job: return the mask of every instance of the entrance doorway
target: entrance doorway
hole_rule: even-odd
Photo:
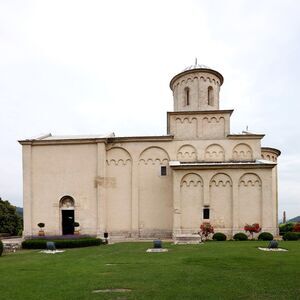
[[[65,235],[73,235],[74,233],[74,223],[75,219],[74,217],[75,207],[75,203],[74,199],[70,196],[65,196],[60,199],[60,203],[61,219],[61,224],[62,234]]]
[[[62,231],[63,235],[70,235],[74,234],[74,210],[61,210],[62,214]]]

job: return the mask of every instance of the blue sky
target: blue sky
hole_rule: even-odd
[[[231,121],[231,131],[236,134],[249,126],[249,131],[266,134],[261,145],[279,148],[283,152],[279,160],[279,216],[286,209],[288,218],[300,215],[300,183],[297,176],[300,172],[300,138],[298,122],[300,110],[298,94],[300,58],[300,1],[245,1],[241,0],[231,1],[88,1],[20,1],[2,0],[0,4],[0,134],[1,141],[0,154],[0,196],[17,205],[22,205],[22,171],[21,147],[16,140],[50,132],[54,134],[100,134],[114,131],[118,135],[166,134],[166,111],[172,110],[172,95],[168,85],[171,78],[187,66],[193,64],[196,56],[199,63],[210,66],[223,74],[225,80],[221,90],[221,108],[235,108]]]

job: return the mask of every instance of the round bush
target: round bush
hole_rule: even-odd
[[[298,240],[298,234],[295,232],[288,232],[283,235],[283,239],[289,241],[294,241]]]
[[[258,240],[269,241],[273,240],[273,238],[274,238],[272,234],[268,232],[263,232],[259,234],[258,239]]]
[[[240,233],[236,233],[233,237],[234,240],[239,241],[243,241],[248,240],[248,238],[246,234],[241,232]]]
[[[213,236],[213,240],[218,241],[225,241],[227,237],[226,236],[225,234],[221,233],[215,233]]]
[[[3,244],[1,240],[0,241],[0,257],[2,255],[3,251]]]

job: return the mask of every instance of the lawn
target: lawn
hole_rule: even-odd
[[[244,242],[226,241],[228,242],[210,242],[200,245],[173,245],[169,243],[164,244],[170,251],[166,253],[145,253],[146,249],[151,247],[152,243],[122,243],[111,245],[67,250],[63,253],[53,255],[39,253],[39,250],[26,250],[4,255],[0,259],[0,299],[16,300],[21,299],[54,299],[58,300],[69,299],[205,299],[300,299],[300,242],[280,242],[281,247],[289,249],[289,252],[265,252],[257,250],[257,246],[266,246],[267,242],[248,241]],[[96,290],[114,288],[132,290],[127,292],[92,293]]]

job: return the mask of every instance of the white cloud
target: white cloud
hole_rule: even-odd
[[[172,96],[168,86],[171,77],[193,62],[196,55],[199,62],[219,70],[226,78],[221,92],[221,108],[235,108],[232,118],[232,132],[240,132],[248,125],[250,130],[266,133],[263,144],[280,148],[283,152],[280,161],[280,211],[286,209],[292,216],[300,213],[296,175],[300,170],[299,164],[295,163],[299,152],[298,113],[300,106],[298,99],[299,66],[300,5],[297,0],[281,1],[262,0],[258,4],[248,0],[224,1],[76,1],[2,1],[0,5],[0,99],[1,103],[0,136],[2,143],[0,150],[0,162],[2,171],[0,179],[1,196],[21,205],[21,154],[17,139],[49,131],[62,134],[115,132],[120,135],[165,134],[166,110],[172,110]],[[293,159],[286,161],[293,154]]]

